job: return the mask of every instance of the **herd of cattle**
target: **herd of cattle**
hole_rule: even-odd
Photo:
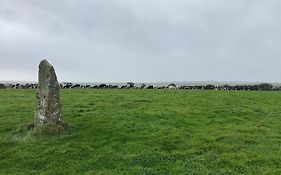
[[[172,83],[167,86],[159,86],[147,85],[143,84],[139,85],[138,86],[131,82],[128,83],[121,86],[108,84],[91,85],[89,84],[83,85],[79,84],[67,83],[63,83],[59,86],[63,89],[72,89],[76,88],[87,89],[93,88],[91,89],[175,89],[196,90],[281,90],[281,87],[276,87],[271,84],[265,83],[254,85],[210,85],[212,84],[206,85],[192,85],[184,86],[186,85],[178,86],[176,84]],[[17,89],[36,89],[38,85],[34,83],[30,83],[22,84],[19,83],[15,84],[0,84],[0,89],[12,88]]]

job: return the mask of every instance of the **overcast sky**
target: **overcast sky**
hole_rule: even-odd
[[[0,0],[0,80],[23,80],[36,81],[39,61],[45,58],[54,66],[60,81],[115,82],[125,82],[130,81],[139,82],[172,81],[204,81],[208,80],[223,81],[254,81],[281,82],[281,0],[275,0],[82,0]]]

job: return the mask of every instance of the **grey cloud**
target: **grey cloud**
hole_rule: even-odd
[[[280,33],[281,25],[280,21],[281,15],[279,11],[281,4],[280,0],[235,0],[137,0],[90,0],[86,1],[70,0],[30,1],[10,0],[0,2],[0,62],[0,79],[5,80],[10,79],[17,80],[36,80],[37,65],[42,58],[47,58],[56,68],[61,81],[192,81],[196,80],[255,81],[281,81],[278,70],[281,63],[280,54],[281,38]]]

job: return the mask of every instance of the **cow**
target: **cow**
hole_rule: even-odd
[[[165,89],[165,86],[159,86],[161,87],[157,87],[157,89]]]
[[[177,86],[173,83],[172,83],[168,85],[167,88],[168,89],[177,89]]]
[[[146,87],[146,83],[145,85],[144,83],[140,85],[140,89],[144,89]]]
[[[126,87],[126,88],[130,89],[128,88],[134,88],[135,84],[132,82],[127,82]]]
[[[215,88],[215,86],[210,84],[207,85],[203,87],[203,88],[207,90],[214,90]]]
[[[108,88],[108,85],[104,84],[101,84],[97,87],[100,89]]]
[[[91,87],[94,89],[98,89],[98,85],[95,85]]]
[[[6,85],[4,84],[0,84],[0,89],[6,89]]]
[[[120,88],[122,89],[126,89],[128,87],[126,85],[122,85]]]
[[[76,84],[72,86],[70,87],[72,88],[80,88],[82,86],[80,84]]]
[[[182,89],[186,90],[189,89],[189,86],[181,86],[178,88],[184,90]]]
[[[68,89],[72,87],[74,85],[70,82],[66,83],[64,83],[60,84],[60,87],[64,89]]]

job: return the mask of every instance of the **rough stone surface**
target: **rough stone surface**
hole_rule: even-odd
[[[37,92],[36,93],[36,110],[33,124],[35,128],[36,127],[44,125],[52,126],[61,128],[60,127],[64,128],[65,124],[63,120],[59,95],[59,89],[60,89],[56,74],[54,68],[51,64],[49,64],[47,60],[42,60],[39,65],[38,84]]]

